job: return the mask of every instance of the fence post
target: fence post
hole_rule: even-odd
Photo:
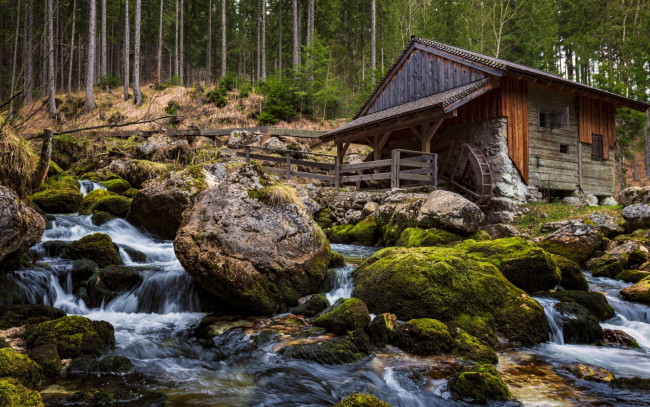
[[[287,153],[286,160],[286,167],[287,165],[286,172],[286,178],[287,182],[289,182],[291,177],[291,155]]]
[[[395,188],[399,188],[400,186],[400,158],[401,154],[400,150],[395,150],[396,152],[396,158],[395,162],[396,176],[395,175],[396,183]]]
[[[251,154],[250,147],[248,146],[245,147],[246,158],[246,162],[249,162],[250,160],[250,152]]]
[[[438,154],[434,154],[433,157],[433,178],[434,186],[437,187],[438,185]]]
[[[396,187],[396,180],[395,176],[396,172],[396,162],[397,150],[392,150],[391,153],[391,189],[392,189]]]
[[[340,182],[340,161],[338,156],[336,156],[335,159],[335,169],[334,174],[335,180],[334,185],[335,183],[335,188],[338,190]]]

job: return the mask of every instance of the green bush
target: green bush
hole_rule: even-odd
[[[108,74],[101,77],[98,86],[104,90],[107,86],[109,89],[113,89],[121,86],[122,84],[122,79],[118,77]]]
[[[168,105],[165,111],[168,115],[172,116],[176,116],[181,106],[180,105],[177,101],[173,100],[172,100],[168,102]]]
[[[227,73],[220,81],[218,85],[219,88],[224,90],[227,91],[231,91],[234,89],[235,85],[235,79],[232,73]]]
[[[273,124],[281,120],[289,120],[298,114],[298,105],[299,101],[294,88],[289,84],[284,82],[276,76],[269,77],[262,85],[261,90],[265,96],[266,100],[261,113],[258,117],[258,121],[263,124]]]
[[[252,90],[252,88],[250,84],[245,84],[240,87],[239,93],[239,97],[242,98],[248,98]]]
[[[214,104],[217,107],[225,107],[227,104],[227,90],[221,87],[217,87],[206,94],[206,98],[209,102]]]
[[[162,87],[165,88],[175,86],[182,86],[182,80],[180,76],[176,75],[171,75],[168,79],[168,80],[162,83]]]

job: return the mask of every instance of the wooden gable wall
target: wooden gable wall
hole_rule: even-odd
[[[613,103],[598,100],[587,96],[580,96],[579,133],[581,142],[591,144],[592,142],[592,134],[598,134],[603,136],[604,140],[608,140],[603,144],[612,148],[616,146],[615,119],[616,109]]]
[[[370,114],[448,90],[484,78],[485,74],[477,69],[436,55],[416,47],[412,49],[401,64],[396,68],[389,80],[370,104],[364,114]]]

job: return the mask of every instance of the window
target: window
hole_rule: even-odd
[[[560,153],[565,154],[569,154],[569,146],[567,145],[560,145]]]
[[[550,116],[550,130],[566,127],[568,127],[569,123],[569,109],[570,108],[566,107],[558,110],[553,110]]]
[[[540,111],[539,114],[539,125],[540,129],[547,129],[550,127],[549,124],[547,113],[545,112]]]
[[[592,160],[604,160],[603,143],[603,136],[601,135],[596,134],[592,134]]]

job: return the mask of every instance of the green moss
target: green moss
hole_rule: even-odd
[[[373,345],[380,346],[386,345],[391,339],[394,329],[397,324],[397,319],[394,314],[384,313],[376,316],[371,322],[368,331],[370,341]]]
[[[560,286],[567,290],[574,290],[589,291],[589,286],[588,282],[582,271],[581,267],[575,262],[561,256],[553,255],[553,259],[560,270],[561,276]]]
[[[144,182],[167,174],[169,170],[169,165],[167,164],[159,163],[146,160],[132,160],[127,163],[128,168],[127,172],[123,174],[125,179],[133,186],[137,188],[141,187]]]
[[[123,179],[110,179],[112,180],[103,181],[101,184],[109,191],[121,195],[131,188],[131,186],[129,182]]]
[[[376,220],[374,214],[366,218],[357,224],[347,232],[349,237],[352,242],[360,243],[362,245],[369,246],[373,246],[377,241],[380,235],[377,226]]]
[[[29,351],[29,357],[39,365],[41,366],[45,377],[50,378],[54,378],[59,377],[62,366],[61,360],[56,345],[52,344],[46,344],[37,347]]]
[[[303,303],[294,308],[292,311],[295,314],[304,316],[309,318],[314,316],[326,309],[330,306],[329,300],[325,296],[320,294],[313,295]]]
[[[334,365],[355,363],[365,358],[366,354],[348,337],[343,337],[323,342],[301,344],[288,346],[280,350],[280,354],[287,358],[313,361],[322,364]]]
[[[460,328],[485,343],[493,347],[497,346],[499,342],[496,333],[495,320],[490,316],[481,316],[477,315],[471,316],[467,314],[462,314],[457,316],[454,320],[447,323],[448,328],[450,332],[455,329]]]
[[[433,229],[408,228],[401,233],[396,245],[403,247],[423,247],[447,245],[451,243],[461,241],[462,237],[456,234],[441,229],[431,228]]]
[[[595,259],[589,263],[589,267],[593,275],[597,277],[608,277],[613,278],[620,273],[626,268],[628,261],[627,257],[620,254],[607,254]]]
[[[87,287],[87,291],[90,301],[90,306],[95,307],[99,307],[103,303],[107,303],[119,294],[135,287],[142,282],[142,275],[136,269],[126,266],[112,265],[102,269],[88,280]]]
[[[487,364],[477,365],[462,373],[456,378],[450,381],[449,386],[450,390],[459,398],[473,400],[483,404],[489,401],[505,401],[512,398],[510,391],[500,377],[494,366]]]
[[[86,214],[90,214],[94,205],[101,199],[113,196],[119,196],[112,192],[102,189],[97,189],[90,192],[83,198],[82,207],[82,212]]]
[[[92,207],[92,211],[100,211],[107,212],[114,215],[118,217],[125,218],[130,210],[131,203],[131,199],[121,196],[108,196],[98,200]]]
[[[624,299],[628,301],[633,301],[646,303],[650,303],[650,277],[646,277],[633,285],[624,289],[620,292]]]
[[[328,229],[332,227],[333,222],[331,218],[332,212],[333,211],[329,208],[325,207],[318,212],[316,213],[315,218],[316,221],[319,226],[323,229]]]
[[[475,260],[490,263],[496,266],[507,279],[516,286],[526,291],[535,291],[553,289],[560,283],[561,273],[550,253],[519,237],[511,237],[489,241],[478,242],[471,240],[466,241],[455,246],[456,249],[467,253],[469,257]]]
[[[208,185],[205,179],[205,174],[203,170],[203,166],[199,165],[191,165],[179,172],[180,177],[185,181],[186,187],[189,190],[198,191],[202,191],[208,188]]]
[[[84,258],[94,261],[101,267],[105,267],[112,264],[122,264],[122,260],[116,247],[113,243],[111,237],[102,233],[95,233],[85,236],[77,241],[70,243],[62,253],[62,257],[74,260]]]
[[[357,393],[349,396],[344,399],[333,407],[391,407],[389,403],[384,402],[372,395],[368,394],[361,393]]]
[[[118,217],[108,212],[102,211],[94,211],[92,215],[92,223],[96,226],[100,226]]]
[[[328,268],[337,268],[344,267],[345,265],[345,260],[344,256],[337,252],[332,251],[328,266]]]
[[[15,378],[23,385],[29,388],[35,388],[42,379],[42,368],[27,356],[19,353],[10,347],[0,349],[0,377],[11,377]]]
[[[138,191],[138,190],[134,188],[130,188],[124,192],[123,195],[124,196],[133,199],[137,193]]]
[[[58,176],[56,175],[63,176],[65,173],[65,171],[61,169],[61,168],[58,164],[53,161],[50,161],[50,162],[47,175],[51,177],[54,176]]]
[[[650,277],[650,272],[637,270],[624,270],[615,276],[616,279],[631,283],[636,283],[640,281],[645,278]]]
[[[42,407],[43,405],[41,397],[37,391],[31,390],[22,385],[18,380],[11,378],[2,378],[0,381],[0,406],[15,407]]]
[[[559,291],[547,293],[543,293],[542,295],[564,302],[574,302],[583,306],[593,315],[600,320],[604,321],[613,317],[615,313],[614,309],[609,305],[606,298],[602,293],[596,292],[590,292],[571,290],[559,290]]]
[[[342,334],[360,328],[367,328],[370,323],[370,318],[367,306],[364,302],[357,298],[349,298],[340,305],[331,311],[315,319],[313,324],[324,328],[331,332],[338,334]]]
[[[455,356],[479,363],[485,363],[494,364],[498,363],[498,357],[494,350],[478,339],[461,329],[456,329],[453,333],[453,340],[451,344],[451,353]]]
[[[355,226],[346,224],[344,225],[339,225],[332,227],[331,233],[329,237],[330,242],[335,243],[351,243],[351,238],[349,233]]]
[[[52,307],[43,305],[31,304],[26,304],[22,305],[6,305],[0,306],[0,329],[4,330],[13,327],[17,327],[25,325],[31,325],[54,319],[58,319],[66,315],[65,311]]]
[[[78,212],[81,208],[83,196],[79,190],[70,188],[60,189],[49,188],[43,191],[35,193],[31,198],[34,203],[46,213],[71,213]]]
[[[68,369],[68,373],[79,374],[83,374],[100,376],[107,375],[123,375],[131,373],[134,367],[131,361],[127,358],[123,356],[119,356],[105,357],[99,360],[87,356],[83,356],[72,360]]]
[[[93,389],[86,389],[76,393],[72,397],[74,400],[73,406],[74,405],[101,406],[110,405],[117,402],[116,395],[104,389],[91,388]]]
[[[61,358],[73,358],[84,355],[93,356],[100,356],[111,348],[115,344],[114,329],[110,323],[103,321],[93,321],[81,316],[68,316],[56,320],[44,322],[33,327],[27,331],[26,341],[29,348],[33,348],[47,344],[56,344]]]
[[[416,354],[438,354],[448,351],[451,341],[451,337],[445,324],[437,320],[429,318],[423,318],[419,319],[413,319],[395,328],[391,341],[400,348],[408,352]]]
[[[387,248],[379,251],[364,261],[352,274],[355,285],[353,296],[363,299],[372,313],[390,312],[403,320],[419,318],[434,318],[448,322],[461,314],[476,315],[490,315],[494,318],[498,332],[511,341],[529,345],[546,341],[549,328],[548,322],[543,310],[535,301],[513,285],[492,264],[475,261],[462,252],[451,248]]]
[[[492,240],[491,236],[490,235],[487,231],[481,229],[473,233],[467,237],[468,240],[483,241]]]

